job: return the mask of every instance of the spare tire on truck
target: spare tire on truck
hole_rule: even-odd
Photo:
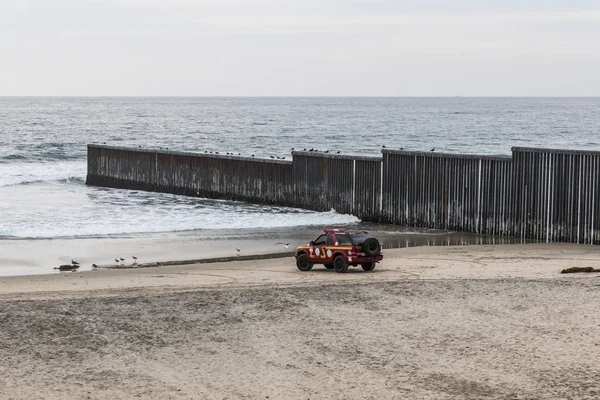
[[[378,254],[379,254],[380,249],[380,245],[379,241],[375,238],[371,237],[366,239],[362,245],[362,249],[365,254],[369,256],[374,256]]]

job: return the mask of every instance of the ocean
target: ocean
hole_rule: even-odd
[[[350,225],[360,223],[355,217],[334,212],[316,212],[290,208],[86,186],[86,144],[91,143],[196,152],[215,151],[269,158],[273,156],[290,158],[291,149],[315,148],[348,154],[379,155],[382,147],[427,151],[433,147],[439,152],[496,155],[510,154],[512,146],[524,146],[600,150],[600,98],[136,98],[5,98],[0,98],[0,240],[138,236],[177,232],[228,234],[235,230],[273,229],[327,225]]]

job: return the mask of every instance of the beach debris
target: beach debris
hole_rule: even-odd
[[[72,259],[71,262],[72,265],[79,265],[79,262],[76,261]]]
[[[57,269],[61,271],[73,271],[78,269],[79,267],[79,265],[71,264],[64,264],[54,268],[55,269]]]
[[[564,269],[563,269],[560,274],[569,273],[578,273],[583,272],[587,273],[592,272],[600,272],[600,269],[596,269],[592,267],[572,267]]]
[[[282,245],[282,246],[287,249],[289,247],[290,243],[283,243],[279,242],[274,244],[278,245]]]

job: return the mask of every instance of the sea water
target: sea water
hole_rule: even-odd
[[[382,147],[416,150],[493,155],[510,154],[512,146],[524,146],[600,150],[600,99],[596,98],[0,98],[0,237],[6,240],[101,237],[125,235],[149,235],[168,232],[224,232],[252,229],[287,228],[298,226],[358,224],[357,217],[331,212],[315,212],[291,208],[136,191],[85,186],[86,144],[91,143],[196,152],[215,151],[267,158],[273,156],[289,158],[291,149],[317,148],[349,154],[380,155]]]

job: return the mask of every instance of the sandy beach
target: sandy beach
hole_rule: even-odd
[[[600,274],[559,274],[561,269],[576,266],[600,267],[597,247],[563,244],[518,244],[497,246],[420,247],[386,250],[384,259],[371,274],[355,269],[340,275],[318,266],[308,273],[296,270],[293,257],[133,269],[107,269],[61,274],[0,277],[0,399],[352,399],[594,399],[600,397],[600,319],[596,310],[600,300]]]

